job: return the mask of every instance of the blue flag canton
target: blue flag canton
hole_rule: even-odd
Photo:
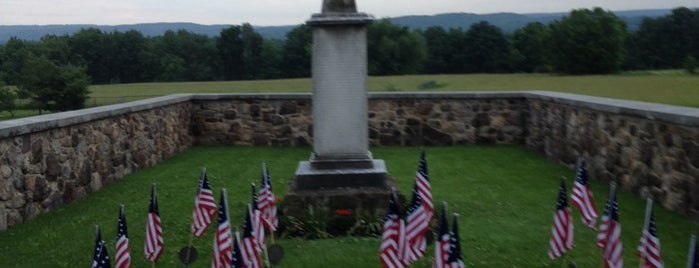
[[[559,188],[559,193],[556,208],[556,210],[560,210],[564,209],[568,207],[568,202],[567,198],[565,181],[563,179]]]
[[[653,213],[651,210],[650,216],[648,229],[648,233],[653,236],[656,237],[657,237],[657,231],[655,222]]]
[[[449,253],[448,260],[449,263],[453,263],[462,261],[461,253],[460,240],[458,232],[458,228],[457,219],[458,218],[454,217],[453,222],[452,230],[450,234],[450,249]]]
[[[384,221],[400,219],[402,217],[396,196],[395,192],[391,194],[391,198],[389,199],[389,203],[386,216],[385,217]]]
[[[610,218],[611,219],[617,222],[619,222],[618,203],[616,197],[616,193],[613,193],[611,201],[610,210],[609,214]]]
[[[425,156],[425,152],[423,151],[422,150],[421,154],[418,167],[418,172],[425,180],[429,181],[429,179],[427,163]]]
[[[252,199],[252,205],[253,211],[259,209],[258,204],[258,198],[255,185],[253,184],[251,185]]]
[[[242,268],[246,267],[244,264],[244,260],[243,258],[241,249],[239,245],[240,243],[236,232],[236,237],[235,237],[233,245],[233,249],[231,263],[231,268]]]
[[[576,181],[577,181],[584,185],[588,185],[589,183],[589,176],[586,168],[586,164],[584,160],[581,160],[578,166],[576,173]]]
[[[243,236],[244,238],[253,237],[253,227],[252,223],[251,214],[252,213],[249,208],[247,210],[246,208],[246,213],[243,225]]]
[[[155,185],[153,185],[150,197],[149,207],[149,211],[150,213],[154,213],[159,216],[159,211],[157,202]]]
[[[226,222],[230,219],[228,219],[226,203],[226,198],[225,193],[223,190],[221,193],[221,198],[219,203],[218,216],[218,223],[221,224]]]
[[[124,214],[123,211],[120,211],[117,228],[117,241],[120,237],[125,236],[123,237],[128,237],[128,233],[127,228],[126,219]]]
[[[105,241],[102,240],[101,235],[99,228],[98,227],[97,234],[95,245],[95,250],[93,258],[93,262],[92,267],[103,268],[110,268],[111,265],[105,244]]]

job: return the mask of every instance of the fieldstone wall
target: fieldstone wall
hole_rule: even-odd
[[[369,141],[372,146],[397,145],[523,144],[553,160],[573,168],[578,157],[586,158],[591,176],[604,182],[615,181],[626,191],[645,197],[650,194],[666,208],[694,217],[699,217],[699,109],[547,92],[528,92],[398,93],[370,93],[369,108]],[[312,140],[311,94],[180,94],[121,104],[0,122],[0,231],[80,198],[136,170],[153,165],[195,144],[223,144],[249,146],[311,146]]]
[[[523,144],[526,132],[526,119],[528,115],[526,99],[519,94],[493,93],[449,94],[392,93],[390,94],[371,94],[369,102],[369,122],[370,142],[371,146],[390,145],[446,145],[469,144]],[[312,127],[311,94],[273,94],[263,96],[257,95],[220,95],[196,96],[193,100],[193,134],[198,144],[219,144],[269,146],[306,146],[312,144]]]
[[[191,105],[187,102],[155,101],[142,102],[69,112],[3,122],[0,123],[0,208],[0,231],[80,198],[125,175],[148,166],[152,166],[190,146],[193,141],[189,132]]]
[[[548,92],[546,93],[533,93],[529,101],[530,113],[526,143],[528,147],[542,153],[549,158],[574,168],[578,157],[583,157],[588,163],[588,170],[591,176],[605,183],[614,181],[624,191],[634,193],[644,198],[650,195],[658,203],[666,208],[695,218],[699,217],[699,109],[663,105]]]

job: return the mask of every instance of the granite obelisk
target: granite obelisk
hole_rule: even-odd
[[[312,98],[313,126],[313,150],[309,160],[299,162],[295,179],[291,182],[287,192],[285,208],[289,214],[300,216],[309,204],[328,209],[348,209],[361,210],[370,212],[376,210],[376,206],[383,208],[390,193],[388,177],[384,160],[374,159],[369,150],[368,134],[367,53],[366,28],[374,19],[365,13],[358,12],[354,0],[324,0],[321,13],[312,15],[307,23],[313,30],[312,67],[313,94]]]

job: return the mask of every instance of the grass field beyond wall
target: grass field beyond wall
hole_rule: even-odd
[[[620,75],[562,76],[543,74],[475,74],[453,75],[415,75],[370,77],[368,81],[368,91],[510,91],[539,90],[554,91],[596,96],[661,103],[682,106],[699,107],[699,75],[688,75],[677,72],[649,72]],[[221,93],[254,92],[260,93],[273,92],[312,92],[311,78],[274,80],[198,82],[156,83],[97,85],[89,87],[92,92],[88,101],[88,106],[102,105],[176,93]]]
[[[150,267],[142,255],[150,183],[157,182],[160,211],[164,231],[165,251],[157,267],[186,267],[177,260],[177,252],[188,242],[193,202],[200,169],[206,166],[217,201],[222,187],[227,188],[232,225],[241,226],[244,205],[250,201],[249,184],[259,182],[263,160],[268,164],[276,195],[283,197],[287,183],[292,179],[298,161],[308,159],[311,149],[306,147],[194,147],[154,167],[145,169],[114,182],[78,201],[0,233],[0,267],[89,267],[94,245],[94,225],[100,225],[110,256],[114,256],[116,221],[119,204],[125,204],[128,223],[133,267]],[[467,267],[561,267],[561,261],[550,261],[546,255],[560,177],[568,177],[568,191],[572,186],[573,172],[519,146],[425,147],[435,203],[449,201],[449,211],[461,214],[459,225],[463,254]],[[276,239],[284,247],[285,257],[277,267],[380,267],[378,260],[379,237],[342,237],[324,240]],[[697,223],[656,206],[655,217],[666,267],[684,267],[690,235],[697,232]],[[625,262],[627,267],[638,267],[636,251],[643,223],[645,201],[626,193],[620,193],[619,201]],[[412,186],[420,148],[415,147],[372,147],[374,158],[384,159],[390,172],[397,180],[401,192],[408,193]],[[576,246],[569,255],[581,267],[600,267],[601,251],[594,244],[596,233],[581,224],[578,211],[574,209],[575,235]],[[188,267],[210,267],[213,229],[209,229],[204,237],[193,242],[199,251],[199,259]],[[607,193],[607,186],[592,182],[596,205],[601,214]],[[410,267],[431,267],[434,246],[429,244],[427,257]]]

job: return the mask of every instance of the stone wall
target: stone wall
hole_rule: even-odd
[[[635,193],[642,197],[652,194],[665,208],[699,218],[699,109],[687,108],[557,93],[530,92],[396,93],[370,93],[369,108],[369,141],[372,146],[403,145],[522,144],[572,169],[579,156],[586,158],[591,176],[603,182],[616,181],[622,190]],[[121,104],[0,122],[0,230],[80,198],[125,175],[142,168],[154,165],[194,144],[221,144],[251,146],[311,146],[312,138],[311,94],[181,94]]]
[[[71,202],[99,189],[103,186],[136,170],[155,165],[165,159],[178,153],[192,144],[192,138],[189,134],[190,116],[190,103],[166,97],[166,100],[151,100],[48,115],[9,121],[0,122],[0,211],[0,230],[4,229]]]
[[[523,144],[526,133],[527,104],[524,97],[517,93],[424,94],[408,93],[392,93],[390,94],[371,94],[369,102],[369,137],[371,146],[390,145],[446,145],[469,144]],[[198,144],[221,144],[267,146],[304,146],[312,144],[312,129],[311,96],[307,94],[272,94],[268,95],[198,95],[193,98],[193,134]]]
[[[548,92],[531,92],[529,103],[530,113],[527,128],[529,132],[526,138],[526,146],[573,169],[578,157],[583,157],[588,163],[588,170],[591,176],[605,183],[613,181],[624,191],[634,193],[644,198],[651,195],[657,203],[666,208],[695,218],[699,217],[699,109],[663,105]]]

